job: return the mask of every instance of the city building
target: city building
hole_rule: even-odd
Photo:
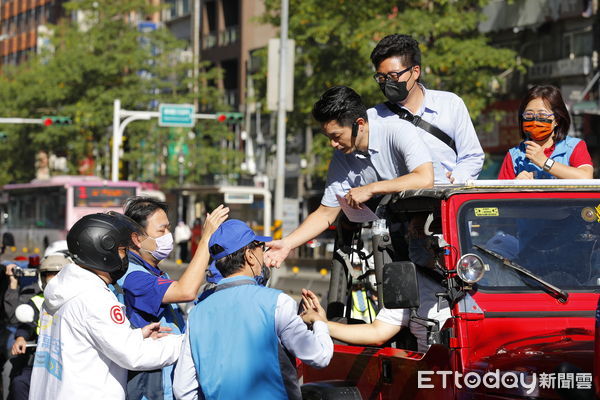
[[[66,0],[0,0],[0,69],[6,65],[17,65],[26,60],[29,55],[39,50],[44,44],[45,25],[49,23],[56,23],[64,14],[63,4]]]
[[[269,25],[259,23],[257,19],[264,13],[265,8],[263,0],[166,0],[167,7],[163,10],[162,17],[163,22],[177,38],[188,41],[191,50],[194,45],[194,27],[193,14],[198,6],[199,59],[221,68],[224,73],[223,80],[217,84],[224,90],[225,102],[237,110],[242,110],[241,106],[246,105],[246,97],[248,90],[248,75],[253,73],[258,68],[256,58],[252,56],[256,50],[266,47],[270,38],[277,37],[277,30]]]

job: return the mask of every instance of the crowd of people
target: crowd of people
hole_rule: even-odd
[[[181,220],[172,236],[166,203],[147,197],[133,197],[126,202],[123,214],[113,213],[86,215],[69,230],[65,249],[45,256],[38,270],[39,282],[32,282],[34,289],[19,286],[12,263],[5,268],[4,318],[7,323],[7,360],[3,371],[4,395],[11,399],[134,399],[301,398],[295,359],[317,368],[327,366],[333,354],[332,337],[347,343],[380,346],[406,326],[417,339],[418,351],[427,352],[427,331],[420,325],[411,323],[409,310],[381,309],[370,323],[350,325],[328,320],[317,296],[307,289],[302,292],[302,313],[294,300],[281,291],[266,287],[270,267],[279,267],[291,251],[326,230],[340,214],[340,200],[355,208],[375,202],[384,194],[463,182],[479,177],[485,156],[463,100],[453,93],[425,88],[422,77],[421,53],[417,41],[410,36],[394,34],[381,39],[371,54],[375,79],[387,101],[368,109],[357,92],[346,86],[332,86],[315,102],[312,113],[334,150],[321,205],[292,233],[280,240],[257,236],[244,222],[228,219],[229,209],[221,205],[208,214],[203,224],[196,222],[192,230]],[[521,102],[518,118],[523,141],[507,152],[498,179],[588,179],[593,177],[593,165],[584,141],[568,136],[571,119],[559,90],[550,84],[531,87]],[[395,243],[396,258],[407,257],[417,264],[421,299],[418,314],[442,323],[451,316],[447,301],[439,302],[435,294],[443,290],[440,280],[430,273],[430,259],[417,240],[423,222],[411,221],[410,227],[389,223],[395,237],[408,237]],[[172,280],[159,265],[178,246],[180,259],[190,262],[179,280]],[[177,303],[197,302],[187,318]],[[197,298],[207,280],[210,288]],[[35,352],[28,343],[37,341]]]

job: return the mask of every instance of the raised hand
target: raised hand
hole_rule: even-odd
[[[203,237],[209,238],[224,221],[228,218],[229,208],[221,204],[210,213],[208,213],[203,227]]]

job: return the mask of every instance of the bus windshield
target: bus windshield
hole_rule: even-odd
[[[45,228],[46,229],[65,229],[66,205],[66,191],[64,187],[40,187],[35,189],[27,190],[28,189],[11,191],[8,198],[8,212],[7,227],[17,229]]]
[[[465,203],[459,211],[459,224],[462,254],[471,253],[479,255],[487,265],[487,269],[482,280],[478,282],[478,288],[483,291],[533,291],[542,290],[539,284],[532,279],[504,265],[500,260],[473,246],[478,245],[490,250],[518,264],[553,285],[565,290],[600,290],[600,199],[558,199],[554,200],[520,199],[509,200],[478,200]]]

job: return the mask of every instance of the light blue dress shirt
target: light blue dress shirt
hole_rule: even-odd
[[[357,152],[345,154],[335,149],[328,171],[327,182],[321,204],[330,207],[340,207],[336,195],[342,197],[352,188],[363,186],[375,182],[394,179],[407,174],[419,166],[432,160],[427,148],[421,139],[416,127],[404,120],[386,120],[380,119],[372,121],[369,118],[369,139],[367,155]]]
[[[437,126],[455,141],[458,155],[450,147],[424,130],[417,128],[420,136],[430,150],[434,163],[435,184],[446,184],[451,183],[445,174],[450,171],[456,183],[463,183],[468,179],[477,179],[482,169],[484,158],[484,154],[466,107],[462,99],[454,93],[444,91],[430,90],[420,85],[424,93],[424,99],[422,107],[416,115],[420,116],[423,120]],[[391,121],[396,121],[400,118],[385,105],[381,103],[367,110],[369,122],[380,120]]]

